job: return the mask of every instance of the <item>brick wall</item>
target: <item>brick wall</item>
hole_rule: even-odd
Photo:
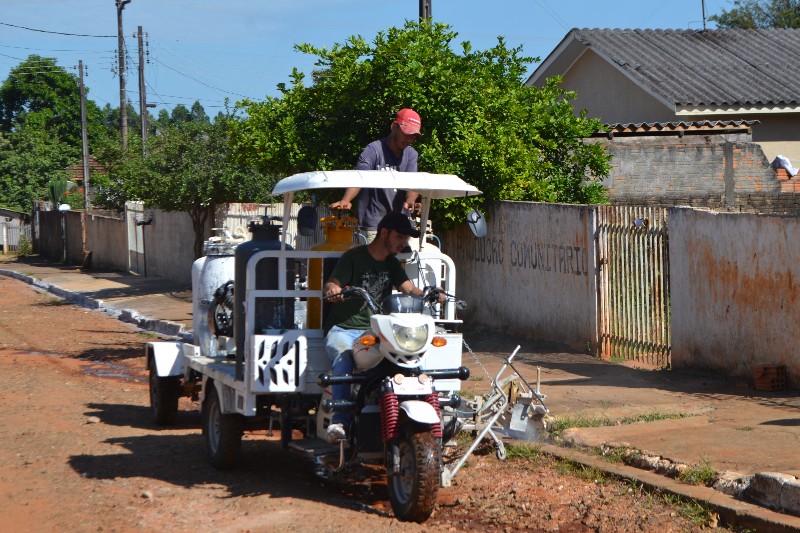
[[[655,137],[620,137],[601,141],[612,158],[609,178],[605,181],[611,201],[616,204],[665,206],[680,205],[731,211],[773,214],[800,214],[800,175],[793,178],[775,172],[758,144],[750,142],[747,134],[695,135]]]

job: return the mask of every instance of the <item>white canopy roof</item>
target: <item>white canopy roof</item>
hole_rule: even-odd
[[[272,194],[276,195],[305,190],[354,187],[363,188],[381,188],[410,190],[420,193],[421,196],[433,199],[478,195],[482,192],[457,176],[449,174],[435,174],[424,172],[400,172],[392,170],[376,170],[372,171],[356,170],[334,170],[332,171],[317,171],[298,174],[282,179],[275,187]]]

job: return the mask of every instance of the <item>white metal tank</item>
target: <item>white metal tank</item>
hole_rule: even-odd
[[[216,229],[212,230],[223,233],[212,237],[204,243],[204,256],[196,260],[192,266],[193,333],[194,343],[199,346],[202,355],[210,357],[218,355],[218,344],[215,332],[212,329],[209,313],[216,304],[214,297],[215,292],[229,281],[234,279],[234,254],[236,246],[244,239],[232,237],[227,231]]]

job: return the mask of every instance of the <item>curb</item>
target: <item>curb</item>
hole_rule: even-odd
[[[130,323],[141,329],[154,332],[172,337],[176,337],[185,342],[193,342],[193,335],[191,330],[185,330],[183,325],[160,319],[154,319],[141,316],[138,312],[132,309],[126,309],[120,310],[105,306],[102,300],[98,300],[60,287],[56,285],[45,283],[35,278],[12,270],[0,269],[0,274],[26,283],[82,307],[100,311],[123,322]]]
[[[551,444],[539,444],[542,453],[562,459],[573,461],[582,465],[598,469],[620,478],[635,480],[650,489],[704,502],[715,511],[726,525],[737,526],[755,529],[760,532],[795,532],[800,530],[800,517],[784,514],[753,504],[742,501],[710,487],[702,486],[688,485],[656,473],[634,467],[609,462],[597,457],[575,449],[570,449]],[[787,480],[781,479],[778,484],[784,485]]]

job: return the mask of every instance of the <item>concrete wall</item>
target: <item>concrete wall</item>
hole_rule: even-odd
[[[673,366],[678,367],[707,368],[727,375],[752,377],[752,366],[761,364],[786,366],[790,383],[795,387],[800,386],[800,361],[798,343],[800,333],[800,217],[778,217],[707,212],[674,207],[669,214],[670,264],[672,312]]]
[[[62,217],[60,212],[56,211],[37,211],[35,215],[35,219],[37,230],[34,242],[34,248],[35,252],[43,256],[51,259],[62,260],[64,256],[64,252],[62,230]]]
[[[681,205],[770,214],[800,214],[800,192],[792,181],[781,183],[759,145],[751,142],[746,134],[733,135],[693,135],[661,137],[616,137],[612,140],[601,140],[612,159],[610,176],[604,182],[613,203],[633,205],[655,205],[664,206]],[[793,181],[800,182],[800,176]]]
[[[64,213],[65,221],[66,247],[66,255],[65,262],[68,264],[81,264],[83,259],[84,240],[83,223],[84,211],[68,211]]]
[[[186,212],[169,212],[157,210],[152,210],[152,223],[142,226],[143,245],[146,262],[146,276],[161,277],[174,280],[183,283],[191,283],[191,266],[195,259],[193,250],[194,242],[194,232],[191,219]],[[205,235],[210,235],[207,228]]]
[[[458,296],[467,301],[471,309],[469,317],[473,323],[509,330],[536,337],[565,343],[580,349],[597,344],[597,277],[596,254],[594,242],[596,219],[594,208],[585,206],[515,202],[496,202],[487,211],[488,231],[486,238],[475,239],[467,228],[445,233],[443,249],[456,263]]]
[[[125,219],[121,218],[90,214],[86,219],[87,251],[92,252],[92,267],[123,271],[127,271],[127,241]]]

